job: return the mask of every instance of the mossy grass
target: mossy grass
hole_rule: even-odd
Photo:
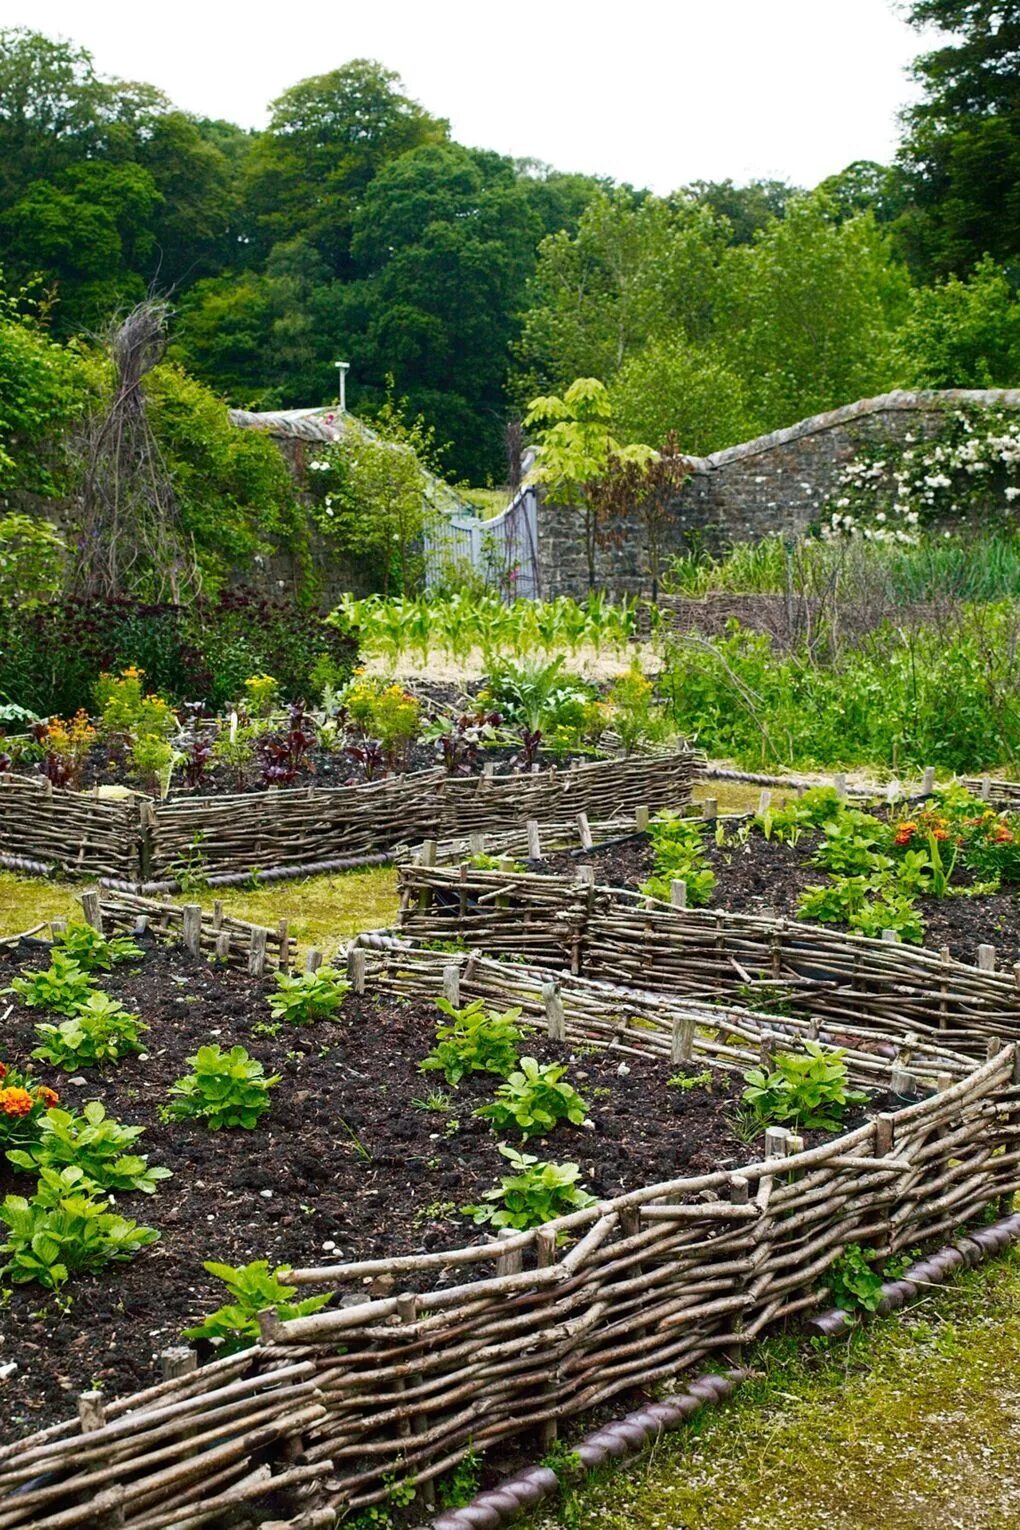
[[[1020,1470],[1020,1438],[1016,1426],[1018,1383],[1008,1358],[1020,1342],[1020,1254],[1015,1250],[934,1290],[905,1312],[862,1325],[848,1341],[807,1341],[793,1334],[773,1337],[749,1353],[753,1377],[722,1408],[706,1410],[628,1467],[575,1485],[554,1507],[520,1524],[531,1530],[563,1525],[576,1530],[708,1530],[862,1530],[887,1526],[924,1530],[951,1524],[993,1530],[1018,1522],[1017,1480]],[[584,1432],[583,1426],[563,1441],[564,1450]]]

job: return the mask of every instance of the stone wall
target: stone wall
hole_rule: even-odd
[[[676,500],[667,551],[678,552],[695,545],[717,550],[736,542],[755,540],[769,535],[796,536],[805,532],[831,494],[838,472],[865,443],[900,443],[937,434],[948,410],[964,405],[992,408],[1020,408],[1020,390],[949,390],[917,393],[895,392],[858,402],[695,461],[695,471]],[[541,595],[581,594],[588,588],[581,513],[543,504],[538,517]],[[649,593],[640,528],[630,527],[619,546],[598,552],[598,583],[616,594]]]

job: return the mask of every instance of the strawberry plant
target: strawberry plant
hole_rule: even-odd
[[[103,992],[93,992],[77,1009],[73,1017],[58,1024],[41,1023],[36,1026],[36,1033],[41,1044],[31,1054],[69,1072],[111,1061],[145,1050],[140,1038],[148,1028],[136,1014],[125,1010],[122,1004]]]
[[[867,1097],[865,1093],[848,1089],[847,1070],[842,1049],[825,1049],[819,1043],[807,1040],[804,1053],[786,1053],[777,1055],[773,1069],[767,1075],[763,1069],[751,1069],[746,1074],[742,1100],[752,1108],[762,1128],[771,1124],[790,1125],[799,1130],[839,1130],[848,1104],[863,1102]]]
[[[129,1152],[145,1128],[125,1125],[107,1116],[101,1101],[89,1101],[80,1114],[51,1107],[42,1118],[38,1138],[26,1148],[9,1150],[6,1158],[17,1167],[37,1174],[45,1168],[61,1169],[69,1165],[81,1169],[84,1183],[91,1190],[154,1193],[158,1182],[171,1176],[171,1171],[162,1167],[148,1167],[148,1158]]]
[[[584,1125],[587,1115],[587,1103],[571,1085],[562,1081],[567,1069],[561,1065],[540,1065],[533,1057],[525,1056],[520,1059],[520,1065],[497,1090],[493,1102],[474,1110],[474,1116],[490,1121],[494,1130],[503,1131],[515,1126],[525,1140],[550,1132],[563,1119],[575,1125]]]
[[[281,1075],[265,1076],[263,1065],[249,1055],[245,1048],[236,1045],[225,1053],[216,1044],[200,1047],[195,1055],[188,1059],[193,1071],[175,1082],[170,1089],[171,1101],[159,1111],[163,1120],[200,1119],[212,1130],[233,1127],[254,1128],[270,1103],[269,1092],[280,1080]]]
[[[437,1007],[451,1019],[451,1025],[438,1025],[436,1045],[419,1066],[422,1071],[441,1069],[452,1086],[472,1071],[485,1071],[507,1077],[518,1063],[517,1047],[522,1038],[515,1023],[522,1013],[518,1007],[499,1015],[487,1011],[482,1000],[475,1000],[459,1009],[445,998],[437,998]]]
[[[315,971],[295,976],[280,971],[276,975],[277,992],[269,996],[269,1004],[274,1019],[302,1025],[329,1018],[340,1008],[351,985],[333,967],[323,967]]]
[[[540,1161],[534,1156],[519,1152],[505,1144],[499,1144],[499,1151],[509,1162],[514,1172],[502,1178],[499,1185],[483,1194],[486,1204],[461,1207],[463,1214],[471,1216],[476,1224],[490,1224],[498,1228],[529,1229],[594,1203],[595,1198],[578,1184],[580,1169],[576,1163],[559,1164]]]
[[[284,1283],[290,1267],[280,1266],[271,1271],[267,1260],[261,1260],[237,1267],[215,1261],[204,1261],[203,1268],[227,1285],[231,1301],[217,1309],[197,1324],[183,1331],[182,1337],[187,1340],[204,1339],[216,1346],[222,1355],[248,1347],[259,1338],[258,1314],[272,1307],[283,1321],[317,1312],[329,1301],[329,1294],[315,1295],[294,1303],[297,1287]]]
[[[9,1194],[0,1205],[0,1219],[10,1229],[0,1252],[9,1256],[0,1273],[16,1285],[33,1281],[57,1291],[72,1274],[97,1272],[113,1261],[129,1260],[142,1248],[157,1241],[160,1233],[112,1211],[109,1197],[93,1190],[82,1170],[72,1165],[61,1170],[43,1168],[35,1195],[31,1199]]]

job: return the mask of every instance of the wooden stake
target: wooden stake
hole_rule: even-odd
[[[833,784],[839,800],[845,800],[848,794],[847,781],[847,775],[843,772],[834,773],[833,780]]]
[[[648,830],[650,821],[650,808],[646,805],[642,805],[635,808],[635,829],[639,832],[645,832]]]
[[[934,790],[935,784],[935,768],[930,766],[924,768],[922,779],[921,794],[924,796],[930,796]]]
[[[977,965],[980,970],[988,972],[996,972],[996,947],[989,944],[979,944],[977,951]]]
[[[360,947],[354,946],[349,949],[347,959],[347,974],[354,991],[359,994],[364,993],[366,980],[366,951]]]
[[[186,950],[195,957],[201,956],[201,934],[202,912],[201,905],[188,903],[183,906],[182,938]]]
[[[260,927],[253,927],[251,931],[248,961],[248,971],[251,976],[259,977],[263,976],[266,959],[266,951],[267,931]]]
[[[103,923],[99,892],[95,889],[87,889],[81,893],[80,900],[84,917],[87,923],[101,933],[103,932]]]
[[[693,1017],[675,1016],[673,1020],[671,1036],[671,1063],[676,1064],[689,1061],[693,1054],[693,1047],[696,1027],[696,1023]]]
[[[542,857],[540,830],[538,821],[534,819],[528,819],[526,823],[528,853],[528,859],[534,861],[540,861]]]
[[[576,817],[576,822],[579,834],[581,846],[585,851],[589,851],[594,847],[594,842],[590,827],[588,816],[585,812],[579,812]]]
[[[702,816],[707,821],[715,821],[718,816],[718,803],[716,798],[705,798],[702,803]]]
[[[683,879],[672,879],[671,884],[671,903],[674,908],[683,909],[687,908],[688,890],[687,882]]]
[[[443,967],[442,982],[442,988],[443,996],[455,1007],[459,1007],[460,1001],[460,970],[457,964],[448,964]]]
[[[306,954],[304,965],[304,972],[307,974],[313,973],[319,969],[322,964],[323,958],[322,952],[316,948],[310,948]]]
[[[547,1031],[549,1039],[555,1041],[565,1041],[565,1019],[563,1005],[559,987],[555,982],[550,982],[543,985],[542,993],[547,1019]]]
[[[758,815],[760,816],[765,814],[771,806],[772,794],[770,789],[765,788],[761,790],[758,806]]]

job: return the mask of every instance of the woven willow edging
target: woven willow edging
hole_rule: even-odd
[[[0,856],[14,869],[37,870],[42,866],[132,885],[175,882],[184,867],[215,880],[249,873],[349,861],[388,852],[416,841],[466,836],[478,830],[501,831],[532,821],[561,822],[580,812],[603,820],[639,806],[682,808],[688,804],[699,757],[686,748],[665,756],[603,760],[529,775],[452,778],[437,770],[342,788],[304,788],[156,802],[139,794],[119,801],[55,788],[37,778],[0,776]]]
[[[404,864],[399,871],[401,932],[416,939],[449,940],[489,953],[516,957],[610,982],[682,996],[710,998],[723,995],[747,1004],[756,994],[834,1025],[868,1022],[889,1039],[912,1034],[931,1039],[943,1032],[955,1048],[973,1057],[983,1055],[988,1036],[1020,1039],[1020,966],[1009,973],[986,971],[922,948],[867,938],[797,921],[705,909],[672,909],[621,889],[587,886],[563,878]]]
[[[384,1501],[395,1479],[427,1484],[473,1450],[584,1411],[639,1384],[646,1388],[755,1338],[773,1323],[819,1305],[828,1268],[849,1242],[867,1244],[878,1258],[931,1241],[1011,1200],[1020,1179],[1020,1048],[1010,1043],[972,1070],[958,1053],[917,1050],[915,1073],[938,1069],[940,1091],[806,1152],[786,1132],[771,1135],[767,1157],[755,1164],[641,1188],[537,1229],[438,1253],[297,1270],[295,1284],[334,1292],[338,1306],[285,1324],[266,1313],[259,1345],[126,1398],[90,1401],[80,1418],[0,1449],[0,1528],[31,1525],[46,1530],[116,1522],[135,1530],[195,1527],[277,1488],[299,1524],[328,1524],[331,1510]],[[679,1027],[681,1005],[580,981],[549,993],[548,974],[501,967],[489,959],[412,950],[391,938],[376,937],[351,948],[355,979],[379,991],[436,991],[436,976],[453,967],[461,994],[483,988],[501,1006],[521,999],[569,1034],[661,1055],[667,1029],[671,1046],[756,1051],[762,1017],[693,1011]],[[648,1022],[607,1031],[609,1005]],[[852,1037],[852,1072],[876,1065]],[[132,917],[126,899],[111,921]]]

